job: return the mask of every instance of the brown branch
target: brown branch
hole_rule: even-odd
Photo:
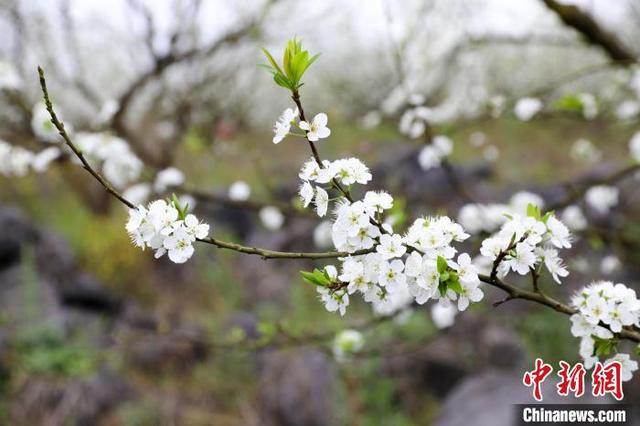
[[[501,279],[482,274],[479,275],[480,280],[485,283],[501,289],[508,294],[507,298],[498,302],[498,305],[508,300],[519,299],[526,300],[546,306],[558,312],[568,315],[572,315],[578,312],[576,309],[561,302],[542,293],[521,289],[505,282]],[[622,338],[635,342],[640,342],[640,332],[636,331],[631,328],[623,328],[623,330],[614,334]],[[609,327],[605,324],[599,324],[608,329]]]
[[[67,133],[62,122],[58,118],[53,108],[53,106],[50,100],[43,69],[38,67],[39,78],[46,108],[50,115],[52,123],[56,128],[66,144],[80,160],[85,170],[91,174],[105,189],[109,193],[116,197],[121,202],[131,209],[136,207],[126,199],[99,173],[93,169],[81,151],[73,143]]]
[[[118,109],[114,114],[112,121],[112,125],[117,134],[130,136],[129,132],[126,125],[126,118],[127,112],[136,94],[146,86],[151,80],[162,75],[165,70],[173,65],[190,60],[198,56],[208,57],[214,54],[226,45],[237,42],[249,34],[256,24],[253,20],[238,29],[229,33],[207,46],[202,48],[195,48],[179,53],[170,52],[166,55],[161,57],[157,57],[153,67],[149,70],[138,77],[120,97],[118,101]]]
[[[583,11],[578,6],[562,4],[556,0],[542,0],[548,9],[554,12],[562,21],[566,25],[572,28],[582,35],[587,42],[595,46],[599,46],[613,60],[628,65],[637,62],[637,55],[623,44],[615,35],[602,28],[589,14]]]
[[[247,254],[259,255],[264,259],[323,259],[344,257],[361,255],[373,252],[375,248],[356,251],[352,253],[332,251],[333,252],[284,252],[254,247],[249,247],[238,244],[225,241],[211,237],[197,240],[201,242],[211,244],[219,248],[227,249]],[[134,209],[137,207],[128,200],[113,187],[99,172],[94,169],[86,159],[80,149],[75,146],[65,129],[64,123],[59,120],[54,110],[50,100],[43,69],[38,67],[40,83],[46,107],[51,117],[51,121],[58,131],[65,143],[80,160],[85,170],[93,176],[105,189],[109,193],[130,209]]]
[[[300,97],[299,93],[297,90],[292,93],[292,98],[297,107],[302,121],[307,121]],[[314,143],[306,137],[308,143],[311,150],[313,156],[316,162],[320,168],[325,168],[324,164],[323,164],[316,147]],[[333,178],[332,183],[350,202],[354,201],[350,193],[339,183],[337,179]]]

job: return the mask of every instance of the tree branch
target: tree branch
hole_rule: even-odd
[[[259,255],[264,259],[323,259],[344,257],[361,255],[373,252],[375,249],[369,249],[359,250],[352,253],[332,251],[333,252],[285,252],[277,251],[261,248],[244,246],[210,237],[205,239],[197,239],[201,242],[211,244],[220,248],[227,249],[247,254]],[[53,108],[48,91],[44,72],[42,68],[38,67],[40,83],[46,107],[51,117],[51,122],[56,128],[66,144],[79,159],[84,167],[105,189],[109,193],[130,209],[134,209],[137,207],[121,194],[97,171],[93,168],[84,156],[80,149],[75,146],[65,129],[64,124],[58,118]]]
[[[568,26],[572,28],[582,35],[588,43],[602,48],[607,55],[613,60],[628,65],[637,62],[637,55],[625,46],[622,43],[615,35],[602,28],[589,14],[584,12],[578,6],[562,4],[556,0],[542,0],[548,9],[552,11]]]

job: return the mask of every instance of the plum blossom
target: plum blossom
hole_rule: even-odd
[[[447,328],[453,325],[458,311],[454,306],[450,304],[440,303],[434,303],[431,309],[431,316],[433,321],[437,328],[442,329]]]
[[[328,119],[327,115],[324,113],[318,113],[313,119],[311,123],[304,121],[300,121],[299,125],[300,129],[305,130],[309,141],[314,142],[318,141],[320,139],[327,138],[331,132],[329,128],[327,127]]]
[[[612,339],[615,333],[619,332],[625,327],[640,324],[640,303],[634,290],[621,283],[615,284],[609,281],[599,281],[586,286],[572,298],[572,305],[578,312],[571,316],[571,334],[581,339],[580,346],[580,355],[584,358],[586,368],[590,368],[600,359],[595,355],[596,338],[602,340]],[[635,361],[631,361],[627,354],[617,354],[606,362],[617,360],[623,365],[623,380],[631,380],[632,373],[639,367]]]
[[[447,136],[439,135],[434,137],[431,143],[423,147],[418,156],[418,162],[423,170],[427,170],[439,166],[444,158],[450,155],[453,148],[453,142]]]
[[[239,180],[233,183],[229,186],[228,193],[229,198],[234,201],[244,201],[248,200],[251,194],[251,187],[244,181]]]
[[[259,211],[258,215],[263,226],[267,229],[271,231],[275,231],[281,228],[284,223],[285,218],[281,211],[277,207],[271,206],[265,206]]]
[[[588,226],[587,220],[582,210],[578,205],[572,205],[567,207],[563,210],[561,215],[562,221],[566,224],[568,228],[575,231],[579,231],[584,229]]]
[[[206,238],[209,231],[209,225],[202,223],[192,214],[187,214],[184,219],[180,219],[180,213],[174,204],[160,199],[149,203],[147,207],[141,206],[129,210],[129,218],[125,227],[134,245],[142,249],[149,248],[155,251],[155,258],[160,257],[167,253],[170,260],[176,263],[185,263],[194,253],[193,243],[198,239]]]
[[[309,206],[309,205],[313,200],[315,193],[314,188],[308,181],[304,181],[299,189],[299,194],[305,208]]]
[[[385,259],[390,259],[400,257],[406,252],[406,248],[403,244],[402,236],[395,234],[393,235],[385,234],[380,237],[380,244],[376,247],[377,252],[381,254]]]
[[[634,134],[630,140],[629,144],[629,148],[632,159],[636,162],[640,162],[640,131],[639,131]]]
[[[168,188],[175,187],[183,184],[185,180],[184,173],[175,167],[169,167],[162,170],[157,173],[154,184],[154,188],[157,193],[161,193],[165,192]]]
[[[167,250],[169,259],[175,263],[184,263],[193,255],[194,249],[192,245],[192,236],[183,228],[179,228],[166,238],[163,243],[163,247]]]
[[[518,100],[514,108],[514,112],[517,118],[522,121],[528,121],[532,119],[538,112],[542,110],[543,106],[542,102],[536,98],[526,97]]]
[[[617,187],[602,185],[592,186],[586,193],[585,198],[587,204],[600,214],[607,214],[612,208],[618,204],[619,191]]]
[[[349,297],[346,291],[342,290],[338,290],[334,291],[328,288],[319,286],[316,289],[320,296],[321,300],[324,304],[327,311],[332,312],[338,311],[342,317],[346,313],[346,309],[349,304]]]
[[[336,359],[341,362],[345,361],[349,355],[359,352],[364,345],[364,339],[362,335],[358,330],[346,329],[338,333],[335,337],[333,344],[333,352]]]
[[[631,380],[635,371],[638,370],[638,362],[630,359],[630,354],[618,353],[611,358],[605,361],[604,366],[611,362],[618,362],[622,365],[621,378],[622,382]]]
[[[315,196],[314,201],[316,208],[316,212],[319,217],[324,217],[327,212],[329,201],[329,197],[327,192],[321,187],[317,187]]]
[[[289,133],[292,125],[295,121],[299,115],[298,109],[287,108],[283,112],[275,124],[273,129],[274,131],[273,143],[276,144],[280,143]]]

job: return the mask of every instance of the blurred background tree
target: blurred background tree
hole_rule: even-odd
[[[331,116],[332,136],[321,145],[327,159],[356,154],[373,167],[375,186],[395,193],[399,217],[444,212],[453,216],[470,200],[488,203],[506,202],[519,190],[534,191],[551,206],[565,207],[564,202],[586,184],[595,184],[628,162],[628,141],[637,129],[640,112],[639,24],[640,4],[637,0],[605,1],[502,0],[250,1],[184,0],[148,1],[2,0],[0,10],[0,139],[36,152],[50,145],[37,125],[40,95],[35,66],[45,67],[56,107],[76,132],[105,132],[125,140],[145,165],[140,181],[153,186],[162,170],[177,166],[187,178],[169,190],[193,197],[197,211],[221,235],[237,241],[284,250],[325,249],[326,241],[316,219],[294,206],[298,168],[309,155],[303,143],[271,144],[270,124],[290,102],[255,64],[262,62],[261,47],[276,50],[295,34],[314,52],[323,52],[301,91],[310,114],[324,110]],[[311,263],[266,262],[216,250],[201,250],[192,263],[181,266],[153,259],[132,247],[123,228],[125,213],[65,155],[45,173],[0,181],[0,422],[11,424],[440,424],[509,424],[510,403],[529,401],[519,378],[531,358],[578,360],[577,340],[570,337],[568,318],[516,301],[493,308],[499,294],[488,291],[485,302],[445,327],[430,305],[404,310],[389,318],[374,317],[366,305],[355,303],[344,320],[325,312],[311,288],[299,279],[298,270],[313,268]],[[560,289],[544,277],[550,292],[567,295],[594,279],[606,278],[637,286],[638,213],[634,181],[628,173],[618,183],[621,203],[605,217],[589,211],[589,227],[582,232],[570,259],[571,275]],[[416,161],[424,144],[440,133],[453,139],[453,155],[439,167],[424,171]],[[334,356],[333,337],[346,328],[360,329],[364,337],[363,350],[345,360]],[[425,107],[428,129],[416,139],[400,134],[399,121],[418,104]],[[540,99],[544,109],[525,120],[515,107],[524,98]],[[640,395],[638,378],[626,386],[628,401]],[[464,406],[484,408],[471,414]]]

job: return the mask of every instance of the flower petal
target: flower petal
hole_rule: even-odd
[[[320,127],[324,127],[327,125],[328,121],[328,116],[324,113],[319,113],[314,117],[313,122]]]

